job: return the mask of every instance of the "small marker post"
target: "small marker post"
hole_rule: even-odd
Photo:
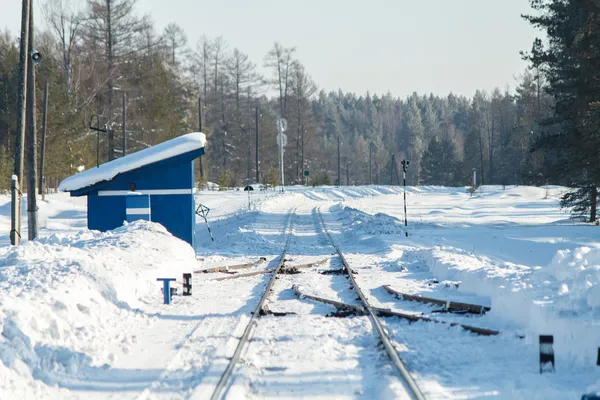
[[[170,282],[172,281],[176,281],[176,279],[174,278],[158,278],[155,280],[164,282],[163,283],[163,290],[164,304],[170,304],[171,300],[171,295]]]
[[[182,295],[185,296],[191,296],[192,292],[192,274],[190,273],[184,273],[183,276],[183,290]]]
[[[555,372],[555,362],[553,344],[553,335],[539,335],[540,357],[540,374],[547,372]]]

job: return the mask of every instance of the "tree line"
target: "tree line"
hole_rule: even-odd
[[[43,7],[47,30],[36,30],[36,47],[45,54],[45,61],[37,66],[38,83],[48,83],[51,92],[48,111],[46,179],[51,186],[82,168],[90,168],[96,165],[96,132],[89,129],[92,116],[97,114],[107,131],[100,136],[100,162],[122,156],[122,120],[125,101],[127,122],[125,136],[129,153],[199,128],[200,120],[209,142],[197,175],[201,182],[212,181],[228,187],[256,180],[258,166],[261,183],[278,184],[275,120],[282,115],[288,122],[284,180],[292,184],[302,183],[304,170],[310,170],[309,184],[398,184],[400,159],[411,160],[407,176],[408,184],[468,186],[475,168],[479,184],[564,184],[579,188],[571,196],[588,198],[598,174],[593,147],[598,125],[598,79],[592,43],[598,40],[598,13],[577,12],[578,7],[594,11],[597,7],[593,0],[530,0],[540,16],[526,18],[539,28],[546,28],[550,40],[547,48],[537,40],[531,52],[522,54],[532,65],[519,78],[515,88],[496,88],[490,92],[478,91],[471,97],[414,93],[407,97],[320,90],[296,55],[295,49],[276,42],[262,60],[255,60],[223,38],[202,36],[192,47],[184,30],[174,22],[158,33],[148,15],[138,16],[135,0],[88,0],[82,8],[67,0],[47,0]],[[0,168],[2,187],[7,187],[12,168],[16,127],[16,98],[18,78],[18,41],[8,31],[0,36]],[[256,166],[256,130],[259,134],[258,162]],[[341,165],[338,170],[338,141]]]

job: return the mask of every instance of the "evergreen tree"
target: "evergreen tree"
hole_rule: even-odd
[[[556,132],[543,132],[535,144],[534,150],[548,152],[552,158],[551,177],[556,181],[560,181],[576,188],[563,196],[561,205],[572,208],[577,215],[584,209],[589,211],[589,221],[596,221],[597,186],[600,181],[600,162],[597,150],[600,144],[600,126],[594,124],[597,113],[594,105],[600,100],[600,80],[598,74],[598,65],[600,65],[600,3],[596,0],[531,0],[531,7],[538,11],[538,15],[525,17],[532,25],[545,31],[548,37],[546,46],[537,38],[530,53],[524,56],[536,68],[540,69],[548,80],[548,91],[555,100],[553,118],[544,122],[548,125],[558,123],[561,129]]]

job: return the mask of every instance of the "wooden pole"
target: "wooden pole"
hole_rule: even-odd
[[[256,182],[260,184],[260,177],[259,154],[259,109],[258,105],[255,109],[255,136],[256,134],[255,141],[255,158],[256,178]]]
[[[337,186],[341,186],[341,176],[340,157],[340,139],[338,134],[337,141]]]
[[[24,166],[24,145],[25,141],[27,82],[27,71],[29,28],[29,22],[30,0],[22,0],[22,7],[19,70],[18,108],[17,119],[17,138],[15,148],[15,160],[13,182],[16,180],[17,184],[22,181]],[[21,191],[17,189],[11,203],[11,229],[10,233],[11,239],[11,244],[16,245],[20,244],[21,216]]]
[[[28,152],[26,153],[27,159],[27,205],[28,227],[28,239],[33,240],[38,236],[37,203],[37,191],[38,187],[37,182],[37,143],[36,120],[36,101],[35,88],[36,84],[35,71],[35,64],[32,59],[34,38],[33,10],[31,7],[29,15],[29,30],[28,51],[29,55],[27,65],[27,108],[26,112],[27,126],[26,132]]]
[[[126,125],[127,121],[126,116],[127,112],[126,103],[126,92],[123,91],[122,96],[122,156],[124,157],[126,154],[126,148],[127,144],[126,137]]]

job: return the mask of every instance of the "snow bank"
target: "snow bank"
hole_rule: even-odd
[[[557,252],[548,268],[539,271],[537,275],[545,282],[547,287],[555,294],[555,305],[564,313],[575,315],[596,314],[600,313],[600,248],[581,247],[573,250],[561,250]]]
[[[110,180],[117,175],[143,166],[161,161],[171,157],[197,150],[205,147],[206,139],[204,133],[196,132],[180,136],[167,141],[115,160],[103,164],[98,167],[84,171],[68,178],[61,182],[59,186],[59,191],[72,191],[93,185],[100,182]]]
[[[0,252],[0,323],[0,398],[59,398],[62,390],[55,386],[68,376],[73,377],[84,367],[109,365],[135,341],[128,328],[151,324],[154,319],[135,309],[141,301],[161,303],[160,284],[154,280],[160,275],[181,279],[181,273],[191,271],[196,265],[195,253],[188,244],[174,237],[158,224],[144,221],[137,221],[110,232],[84,231],[74,235],[57,234],[16,247],[3,247]]]
[[[396,218],[387,214],[379,213],[372,215],[351,207],[347,206],[343,209],[350,219],[350,228],[346,232],[352,232],[352,234],[360,233],[370,235],[393,234],[391,235],[404,234],[403,222]]]
[[[492,308],[490,316],[500,319],[509,327],[515,329],[515,322],[525,333],[530,341],[535,342],[539,334],[554,334],[556,356],[562,358],[563,364],[573,362],[589,365],[595,365],[600,338],[600,321],[597,317],[600,313],[600,249],[579,248],[572,251],[559,250],[548,267],[530,267],[499,261],[483,256],[478,256],[463,250],[447,246],[436,246],[431,248],[406,251],[406,256],[426,263],[436,278],[440,280],[460,281],[459,291],[490,297]]]

